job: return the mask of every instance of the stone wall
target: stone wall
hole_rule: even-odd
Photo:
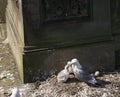
[[[9,41],[5,41],[7,38],[6,25],[5,23],[0,23],[0,43],[5,43]]]
[[[92,0],[93,5],[92,9],[93,15],[89,21],[82,22],[76,23],[77,22],[65,23],[55,24],[53,22],[50,24],[43,23],[43,18],[41,17],[42,13],[41,5],[43,0],[8,0],[8,3],[6,13],[6,21],[8,37],[9,43],[17,63],[18,69],[21,77],[24,82],[31,82],[40,79],[44,79],[48,75],[52,73],[52,74],[61,70],[64,66],[68,60],[70,60],[75,57],[79,59],[81,63],[87,67],[90,71],[101,70],[111,70],[115,68],[115,64],[114,57],[115,59],[114,51],[115,53],[113,41],[113,34],[116,35],[114,31],[116,30],[112,29],[111,31],[111,14],[110,1],[108,0]],[[70,44],[73,43],[75,44]]]
[[[115,55],[117,56],[115,56],[117,68],[119,68],[120,66],[120,0],[112,0],[111,7],[112,11],[111,9],[112,15],[111,13],[112,17],[112,34],[114,39],[115,49]]]
[[[6,23],[5,17],[5,13],[7,2],[7,0],[0,0],[0,43],[4,41],[6,39],[7,35],[6,30],[6,26],[5,21]]]
[[[64,6],[62,6],[62,10],[66,9],[71,11],[63,11],[61,16],[60,14],[60,17],[58,12],[61,0],[56,1],[58,0],[21,0],[23,1],[23,13],[24,23],[25,49],[23,57],[24,69],[24,81],[26,82],[30,82],[40,79],[38,80],[43,80],[50,75],[60,71],[60,70],[64,68],[64,66],[68,60],[70,60],[75,57],[79,59],[81,64],[88,68],[89,71],[93,72],[96,70],[111,70],[115,68],[114,57],[115,59],[114,52],[114,48],[113,39],[111,31],[111,15],[110,0],[87,0],[93,2],[88,3],[88,6],[91,6],[91,10],[89,10],[91,14],[90,18],[85,19],[85,16],[84,18],[80,18],[80,16],[78,20],[75,20],[75,17],[73,19],[71,13],[73,11],[70,7],[71,3],[66,1],[72,1],[70,0],[64,0]],[[78,1],[86,1],[84,0],[73,0],[73,2]],[[79,15],[75,13],[74,16],[77,16]],[[83,21],[78,21],[81,19]],[[44,2],[47,1],[49,2]],[[55,16],[55,21],[54,19]]]
[[[5,22],[5,12],[7,1],[8,0],[0,0],[0,23],[3,22],[1,23]]]
[[[59,49],[50,50],[40,51],[38,49],[38,51],[26,52],[23,57],[24,61],[24,76],[25,74],[24,82],[33,82],[37,80],[44,80],[48,77],[54,74],[56,74],[64,68],[64,67],[67,63],[67,61],[69,61],[73,58],[77,58],[83,66],[87,68],[89,71],[93,73],[94,72],[97,70],[104,71],[110,71],[114,69],[115,68],[114,59],[114,49],[113,45],[109,42],[110,43],[107,43],[103,42],[105,43],[100,43],[81,46],[71,47]]]
[[[18,70],[20,74],[21,78],[23,78],[23,66],[22,68],[23,62],[22,63],[23,58],[22,60],[23,54],[24,40],[23,29],[23,25],[22,10],[22,4],[21,0],[8,0],[8,3],[6,11],[6,21],[7,31],[8,37],[7,37],[12,51],[14,55],[18,68]]]

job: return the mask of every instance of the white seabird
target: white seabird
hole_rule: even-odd
[[[94,76],[90,75],[90,74],[79,62],[76,58],[75,58],[71,60],[71,62],[73,70],[75,77],[76,78],[80,81],[86,82],[88,84],[92,85],[96,85],[97,83],[96,78],[95,80]]]
[[[57,77],[57,81],[60,82],[66,82],[69,77],[68,65],[66,65],[64,69],[58,73]]]
[[[12,91],[12,93],[10,97],[21,97],[19,91],[19,89],[18,88],[14,88]]]

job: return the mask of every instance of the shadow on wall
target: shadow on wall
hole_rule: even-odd
[[[5,13],[7,2],[7,0],[0,0],[0,23],[4,23],[6,21],[5,18]]]

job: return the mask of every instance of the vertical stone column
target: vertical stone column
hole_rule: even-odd
[[[18,65],[18,70],[21,78],[23,81],[23,56],[24,40],[23,29],[23,25],[22,10],[22,0],[8,0],[8,3],[6,11],[6,17],[7,33],[8,37],[7,37],[12,51],[16,61],[17,67]]]

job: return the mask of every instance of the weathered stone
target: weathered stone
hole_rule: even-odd
[[[95,72],[96,70],[105,71],[109,71],[114,69],[115,68],[114,57],[115,57],[114,53],[114,49],[112,44],[110,43],[101,43],[99,44],[94,44],[83,46],[72,47],[60,49],[49,50],[43,51],[30,52],[26,52],[24,55],[24,75],[27,75],[24,77],[25,81],[25,82],[30,81],[34,81],[38,79],[43,80],[49,76],[51,76],[50,73],[51,69],[52,70],[56,73],[57,73],[64,68],[64,67],[67,63],[67,61],[72,60],[70,59],[75,58],[79,59],[80,63],[84,66],[91,72]]]
[[[6,22],[5,17],[5,11],[7,3],[7,0],[0,0],[0,23],[5,23]]]
[[[75,57],[80,60],[80,63],[84,65],[88,70],[92,72],[98,70],[111,70],[115,68],[115,52],[113,40],[113,36],[112,36],[115,32],[113,31],[115,27],[111,28],[112,23],[111,20],[111,0],[85,0],[83,1],[79,0],[80,3],[86,1],[85,6],[90,9],[83,8],[81,11],[78,4],[76,10],[72,10],[68,1],[63,1],[65,5],[61,7],[65,10],[62,14],[60,9],[56,13],[57,7],[61,6],[60,0],[58,0],[57,5],[54,7],[51,0],[8,0],[6,15],[7,25],[8,39],[17,63],[19,72],[21,77],[25,82],[29,82],[37,80],[43,80],[47,78],[50,74],[54,74],[62,69],[66,63],[68,61]],[[117,48],[120,45],[117,43]],[[75,3],[76,5],[76,1],[72,1]],[[118,39],[114,37],[116,41]],[[24,74],[24,79],[22,78]]]
[[[117,68],[120,67],[120,60],[119,62],[120,58],[120,1],[118,0],[115,0],[111,1],[111,9],[112,15],[111,13],[112,27],[112,34],[114,39],[115,49],[115,54],[116,66]]]
[[[24,41],[23,25],[22,10],[22,1],[20,0],[8,0],[8,3],[6,11],[6,17],[7,33],[7,37],[9,41],[10,46],[17,64],[19,73],[20,73],[21,78],[23,81],[23,59],[22,61],[23,57],[22,59],[23,55]]]
[[[0,43],[8,43],[7,38],[6,25],[5,23],[3,24],[4,23],[0,24]]]

